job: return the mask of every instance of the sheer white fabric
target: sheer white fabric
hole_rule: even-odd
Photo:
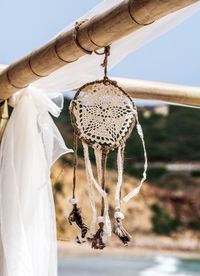
[[[62,104],[58,106],[44,94],[40,91],[32,88],[28,88],[22,92],[14,100],[15,108],[8,123],[2,142],[0,153],[0,200],[1,228],[0,241],[1,253],[3,261],[0,270],[0,276],[57,276],[57,257],[56,234],[54,206],[50,181],[50,169],[53,162],[62,154],[71,151],[66,148],[63,140],[48,111],[54,116],[58,116],[62,108]]]
[[[55,159],[61,154],[69,151],[66,147],[48,112],[51,112],[54,116],[58,116],[61,109],[52,101],[51,97],[52,93],[69,91],[80,87],[83,83],[95,80],[102,75],[102,70],[101,65],[103,57],[93,54],[90,56],[86,55],[75,62],[67,65],[53,73],[49,76],[36,81],[27,88],[19,93],[15,100],[15,108],[6,129],[2,142],[0,152],[0,221],[1,225],[0,240],[0,276],[57,276],[57,257],[55,221],[51,187],[49,182],[50,168]],[[178,12],[172,14],[123,38],[112,44],[111,49],[111,55],[109,61],[109,68],[113,67],[130,53],[136,50],[174,27],[196,12],[200,10],[200,0],[196,3]],[[96,14],[105,11],[122,0],[104,0],[82,18],[89,18]],[[71,25],[64,30],[70,29]]]

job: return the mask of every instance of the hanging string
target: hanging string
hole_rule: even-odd
[[[74,133],[74,139],[73,143],[74,149],[74,161],[73,182],[72,197],[70,200],[70,202],[73,206],[73,208],[68,218],[69,224],[71,225],[75,222],[78,227],[79,227],[81,231],[81,235],[76,237],[77,244],[78,243],[86,242],[85,241],[85,239],[88,229],[82,217],[80,208],[77,207],[78,200],[75,196],[76,189],[77,173],[78,155],[77,156],[78,146],[78,138],[75,132]]]
[[[94,149],[96,162],[97,169],[97,173],[98,181],[103,189],[106,193],[105,188],[105,175],[107,158],[108,152],[104,152],[100,149],[98,148],[96,148]],[[111,226],[110,220],[108,212],[108,207],[109,209],[107,197],[106,198],[102,196],[101,216],[102,217],[104,217],[103,222],[104,220],[104,233],[108,236],[110,236],[112,231]]]
[[[102,155],[102,163],[101,165],[102,169],[102,173],[101,184],[102,190],[106,191],[105,190],[105,173],[106,167],[107,153],[103,152]],[[104,212],[105,206],[104,197],[102,197],[102,203],[101,212],[101,216],[104,216]]]
[[[100,148],[96,148],[94,149],[96,164],[97,170],[97,174],[98,182],[101,183],[102,181],[102,150],[98,149]]]
[[[97,214],[95,202],[95,194],[93,185],[93,181],[91,176],[90,167],[90,162],[89,157],[88,146],[86,143],[82,142],[84,152],[84,156],[86,169],[86,173],[88,185],[88,189],[90,204],[92,211],[92,220],[90,226],[90,231],[91,239],[95,234],[96,230]]]
[[[131,240],[131,236],[126,230],[123,225],[122,220],[124,219],[124,215],[121,211],[121,189],[123,180],[123,176],[124,158],[124,153],[125,145],[123,142],[118,148],[117,160],[118,174],[118,180],[116,188],[115,199],[115,210],[116,210],[114,215],[115,219],[113,230],[113,231],[122,242],[125,245],[123,246],[128,246],[128,244]]]
[[[135,113],[136,119],[137,126],[136,124],[136,126],[138,134],[142,142],[143,149],[144,155],[144,165],[143,176],[140,182],[140,184],[124,197],[123,200],[125,202],[127,202],[134,197],[139,193],[142,186],[147,177],[147,172],[148,164],[147,153],[145,144],[143,131],[141,126],[139,122],[138,113],[136,108],[136,115]]]
[[[106,191],[105,190],[104,187],[103,178],[105,178],[104,174],[105,172],[103,170],[103,154],[102,150],[98,149],[100,148],[95,148],[94,150],[96,162],[97,172],[98,183],[101,185],[102,190]],[[103,209],[104,205],[103,198],[102,196],[102,203],[101,216],[103,216],[104,208]]]
[[[92,237],[95,235],[95,231],[97,219],[97,215],[95,203],[95,195],[93,186],[94,187],[95,187],[102,196],[105,197],[106,195],[105,191],[103,191],[101,187],[96,181],[94,178],[92,170],[91,161],[90,163],[89,154],[88,145],[84,142],[82,141],[83,148],[84,152],[84,157],[85,161],[87,178],[89,186],[88,193],[89,191],[90,205],[91,203],[92,213],[92,220],[90,228],[90,232]]]
[[[108,70],[108,58],[110,55],[110,46],[106,46],[105,49],[105,53],[104,51],[105,56],[104,60],[102,64],[102,67],[104,67],[104,78],[105,84],[108,78],[107,74]]]
[[[107,193],[103,190],[99,184],[95,179],[93,174],[92,167],[89,157],[88,145],[84,142],[82,142],[84,151],[84,156],[86,163],[89,174],[94,185],[97,190],[104,198],[107,197]]]
[[[104,211],[103,216],[98,217],[95,221],[102,225],[101,229],[102,231],[97,231],[98,233],[98,235],[97,236],[102,234],[102,233],[103,230],[105,232],[103,233],[107,236],[111,236],[111,231],[112,233],[111,226],[108,210],[109,212],[109,207],[108,202],[107,195],[106,191],[102,189],[101,185],[96,181],[93,174],[92,167],[89,157],[88,145],[84,142],[82,142],[84,151],[84,156],[88,178],[89,182],[91,181],[92,182],[94,186],[103,198],[104,200]],[[97,233],[96,232],[93,239],[94,239]],[[101,249],[103,248],[99,248],[97,249]]]
[[[102,64],[101,65],[104,69],[104,78],[105,84],[108,79],[108,74],[107,76],[108,70],[108,58],[110,55],[110,48],[111,48],[109,44],[108,46],[104,47],[104,51],[103,52],[93,51],[98,55],[104,55],[104,59]]]
[[[75,198],[76,183],[77,179],[77,174],[78,158],[78,138],[75,132],[74,133],[73,143],[74,153],[73,168],[73,185],[72,194],[72,198]]]
[[[116,188],[115,197],[115,204],[116,204],[115,208],[116,210],[120,210],[121,206],[121,190],[123,179],[123,175],[124,159],[124,154],[125,144],[118,146],[117,162],[118,170],[118,180]]]

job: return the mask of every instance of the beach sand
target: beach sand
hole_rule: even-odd
[[[152,239],[139,239],[129,246],[125,247],[120,243],[115,242],[112,246],[108,246],[103,250],[96,250],[92,249],[88,243],[78,244],[74,241],[58,242],[58,251],[59,257],[70,256],[155,256],[160,255],[173,256],[178,258],[191,259],[196,259],[200,260],[200,253],[199,244],[196,240],[195,244],[194,241],[186,240],[182,241],[182,243],[179,241],[174,241],[173,239],[167,238],[159,239],[159,241],[152,237]]]

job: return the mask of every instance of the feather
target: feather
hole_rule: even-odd
[[[81,230],[81,237],[83,240],[86,236],[88,229],[88,228],[84,222],[83,223],[83,218],[82,218],[80,209],[77,206],[77,204],[74,204],[73,207],[73,209],[69,215],[68,220],[71,226],[74,221]],[[80,242],[80,241],[79,237],[77,240],[78,244]],[[79,242],[78,241],[79,239]]]
[[[117,218],[115,223],[114,226],[113,231],[117,237],[121,240],[124,245],[124,246],[128,246],[128,244],[131,240],[132,237],[131,236],[125,229],[120,219],[118,218]]]
[[[106,245],[104,241],[104,232],[103,227],[104,229],[104,223],[100,222],[102,223],[99,223],[99,228],[96,233],[92,239],[92,243],[91,247],[94,249],[99,249],[101,250],[105,248],[106,246]]]

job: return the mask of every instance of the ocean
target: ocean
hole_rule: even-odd
[[[200,260],[193,260],[179,259],[175,257],[164,256],[160,255],[160,256],[98,256],[88,256],[73,257],[64,257],[59,259],[59,276],[168,276],[172,275],[181,276],[200,276]]]

